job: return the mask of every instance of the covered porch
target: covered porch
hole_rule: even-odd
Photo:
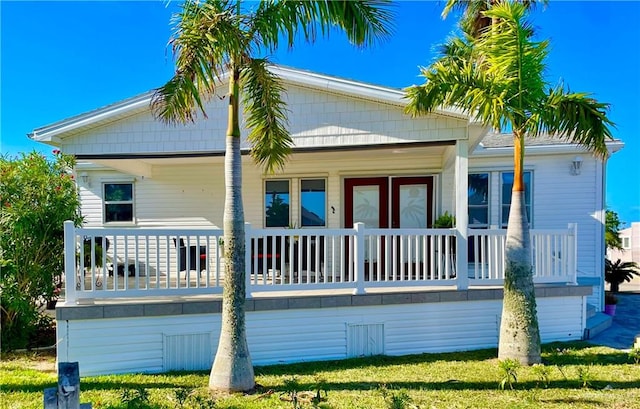
[[[502,229],[468,229],[463,236],[458,229],[394,229],[366,228],[363,223],[356,223],[352,228],[328,229],[256,229],[247,223],[245,256],[247,298],[252,298],[255,293],[276,292],[281,295],[321,290],[338,293],[366,294],[378,289],[388,291],[424,288],[458,290],[502,285],[504,274],[504,251],[506,231]],[[142,297],[192,296],[202,294],[221,294],[224,282],[223,233],[221,229],[164,228],[75,228],[69,221],[65,226],[65,274],[66,306],[102,299],[128,299]],[[532,256],[535,284],[576,284],[576,225],[571,225],[561,230],[531,230]]]

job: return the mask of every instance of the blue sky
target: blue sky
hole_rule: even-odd
[[[50,147],[28,141],[26,134],[35,128],[130,97],[161,85],[172,76],[172,60],[166,46],[170,33],[170,17],[180,3],[161,1],[53,2],[0,1],[0,137],[2,153],[12,155],[34,149],[50,153]],[[546,8],[539,7],[531,16],[539,37],[552,40],[548,64],[548,79],[553,85],[562,80],[573,91],[591,92],[598,99],[612,104],[610,116],[617,126],[613,133],[627,145],[608,162],[607,203],[625,222],[640,221],[640,32],[640,1],[612,2],[575,1],[565,2],[552,0]],[[441,20],[442,1],[407,1],[396,4],[395,36],[372,49],[353,49],[339,34],[310,46],[304,44],[290,52],[285,49],[271,57],[275,63],[387,86],[401,88],[422,82],[418,76],[418,66],[428,65],[434,58],[434,48],[454,30],[455,18]]]

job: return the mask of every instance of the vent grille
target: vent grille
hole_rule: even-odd
[[[192,370],[203,370],[210,369],[212,362],[212,333],[198,333],[196,334],[184,334],[172,335],[164,334],[163,339],[163,367],[164,371]]]
[[[384,324],[347,324],[347,357],[354,357],[380,355],[384,354]]]

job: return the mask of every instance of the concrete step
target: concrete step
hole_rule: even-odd
[[[595,312],[594,315],[588,318],[586,326],[584,333],[584,340],[592,339],[593,337],[602,332],[608,328],[612,325],[613,317],[607,314],[600,312]]]
[[[588,304],[587,305],[587,312],[586,310],[587,315],[587,319],[591,318],[596,315],[596,308],[594,305]]]

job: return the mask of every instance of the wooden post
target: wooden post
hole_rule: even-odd
[[[65,282],[65,304],[68,305],[75,304],[76,300],[76,287],[79,283],[77,283],[76,254],[76,242],[75,227],[73,221],[64,221],[64,260]]]
[[[58,388],[48,388],[44,390],[44,409],[92,409],[92,403],[79,404],[80,390],[79,366],[78,362],[59,362],[58,367]]]
[[[80,405],[79,406],[80,387],[79,366],[78,362],[59,362],[58,367],[58,409],[78,409]]]
[[[57,390],[58,389],[54,387],[52,388],[48,388],[44,390],[44,409],[58,409]]]

